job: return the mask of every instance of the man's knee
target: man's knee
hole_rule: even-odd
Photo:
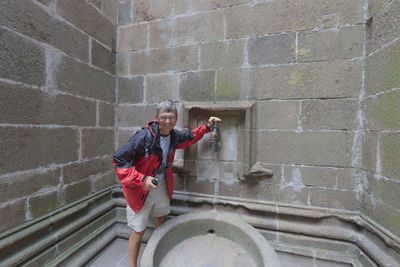
[[[137,232],[134,230],[133,229],[130,237],[132,239],[134,239],[140,241],[141,241],[142,238],[146,230],[140,231],[142,232]]]

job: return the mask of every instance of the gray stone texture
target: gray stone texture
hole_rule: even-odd
[[[63,184],[70,184],[77,181],[112,170],[113,168],[112,159],[110,156],[105,158],[97,159],[93,159],[83,162],[70,164],[63,167]],[[112,150],[109,154],[111,154]]]
[[[378,137],[378,133],[375,131],[366,131],[364,134],[363,138],[362,149],[362,167],[363,169],[371,172],[375,172],[376,171],[377,151]]]
[[[310,201],[311,205],[315,206],[331,208],[339,209],[356,210],[359,208],[359,202],[356,197],[358,191],[340,190],[331,189],[315,188],[310,188]]]
[[[385,203],[397,209],[400,209],[400,194],[398,193],[400,190],[400,181],[395,181],[390,179],[382,178],[377,178],[371,174],[367,174],[368,182],[368,186],[366,190],[366,193],[374,196],[374,198],[382,200]]]
[[[56,70],[55,71],[55,78],[57,82],[57,86],[59,90],[74,94],[98,99],[110,102],[114,102],[115,96],[115,81],[114,77],[100,70],[95,69],[86,64],[81,63],[68,57],[62,57],[61,61]]]
[[[13,85],[0,82],[0,93],[2,97],[0,100],[0,112],[2,115],[0,118],[0,123],[31,124],[49,124],[60,125],[95,126],[96,122],[96,103],[82,99],[67,95],[50,95],[40,90],[28,88],[21,85]]]
[[[292,253],[281,252],[277,252],[277,254],[280,260],[281,266],[295,266],[310,267],[314,267],[313,259],[310,257],[305,256]]]
[[[136,25],[131,25],[119,28],[118,43],[118,51],[127,51],[144,50],[147,46],[147,28],[148,28],[147,24],[138,24]]]
[[[109,187],[117,183],[117,180],[115,172],[113,170],[106,173],[107,174],[100,175],[96,177],[91,178],[92,182],[92,190],[95,192]]]
[[[367,57],[366,62],[366,70],[365,87],[367,95],[375,94],[380,92],[394,88],[400,88],[400,39],[389,46],[383,49],[372,55]]]
[[[365,102],[366,109],[365,110],[365,115],[367,119],[365,125],[365,129],[378,130],[400,130],[400,90],[396,91],[381,94],[377,96],[367,98]]]
[[[363,55],[364,36],[365,28],[364,26],[356,26],[352,27],[344,27],[342,28],[316,32],[310,31],[300,32],[298,38],[298,61],[301,62],[325,60],[343,59],[359,57]]]
[[[176,0],[174,1],[175,5],[174,7],[175,13],[176,14],[182,14],[203,11],[215,9],[231,7],[237,5],[248,3],[252,0]]]
[[[73,202],[83,198],[89,195],[91,191],[91,185],[90,181],[86,179],[82,181],[75,184],[64,187],[64,198],[65,204],[69,204]]]
[[[181,75],[180,80],[181,78],[179,89],[180,96],[181,100],[196,101],[209,101],[215,99],[215,75],[216,75],[215,71],[205,71],[201,72],[188,72]]]
[[[333,100],[308,100],[302,101],[301,119],[302,129],[306,130],[310,129],[315,130],[353,130],[357,128],[358,102],[357,100],[349,100],[335,99]]]
[[[124,78],[118,78],[118,102],[121,103],[141,103],[143,102],[144,90],[144,77],[142,76],[134,76],[136,77]]]
[[[319,165],[324,165],[346,167],[349,163],[349,156],[347,141],[347,133],[343,132],[303,132],[299,133],[293,132],[283,132],[269,131],[267,132],[261,132],[257,133],[256,154],[256,161],[260,162],[277,163]]]
[[[244,50],[245,44],[245,40],[241,39],[237,40],[228,40],[224,42],[213,43],[209,43],[200,45],[200,50],[201,56],[200,61],[201,69],[214,69],[224,67],[233,67],[242,66],[244,63],[244,56],[245,52]]]
[[[115,74],[115,65],[113,62],[113,52],[99,43],[93,39],[91,41],[91,54],[92,64],[112,74]]]
[[[222,12],[208,12],[210,13],[199,14],[192,16],[181,17],[165,20],[150,22],[150,38],[149,42],[151,48],[158,48],[176,46],[191,45],[199,43],[213,42],[221,40],[224,38],[223,20],[224,18]]]
[[[30,41],[17,35],[12,32],[0,28],[0,59],[2,63],[0,67],[0,76],[5,79],[13,80],[24,83],[38,86],[42,86],[45,81],[45,69],[46,65],[45,58],[45,49]],[[1,7],[0,10],[4,10]]]
[[[30,213],[32,214],[33,218],[37,218],[50,212],[55,210],[60,207],[57,200],[58,198],[58,191],[54,191],[49,193],[37,195],[37,196],[30,197],[28,201]]]
[[[259,100],[272,98],[279,99],[316,98],[358,97],[362,85],[361,68],[361,62],[357,61],[336,61],[332,62],[325,62],[307,63],[283,66],[277,66],[258,68],[251,68],[243,70],[246,74],[246,78],[243,82],[246,90],[248,91],[249,99],[255,99]]]
[[[112,129],[83,129],[82,132],[82,146],[81,144],[82,158],[87,159],[98,156],[109,155],[114,152],[114,133]]]
[[[173,0],[166,0],[162,1],[156,0],[138,0],[133,2],[133,21],[135,22],[148,21],[160,18],[167,17],[170,15],[173,2]]]
[[[147,124],[148,121],[155,119],[156,105],[121,105],[117,106],[116,113],[117,111],[118,125],[120,127],[141,127]]]
[[[115,67],[117,76],[121,77],[122,76],[126,76],[130,73],[129,69],[130,65],[130,60],[129,53],[125,52],[118,52],[120,53],[116,53],[116,65]]]
[[[196,177],[190,176],[186,178],[186,190],[190,192],[200,193],[212,195],[214,194],[214,181],[201,180],[197,180]]]
[[[276,35],[272,35],[261,37],[249,38],[247,45],[248,63],[251,65],[278,64],[282,64],[293,63],[295,60],[295,44],[296,34],[278,34]]]
[[[0,208],[0,214],[2,214],[2,216],[0,216],[0,231],[2,232],[17,225],[19,225],[25,222],[25,217],[26,211],[25,213],[26,201],[24,200],[20,200],[16,201],[10,202],[4,205],[4,203]]]
[[[170,99],[175,101],[178,100],[178,86],[177,75],[159,75],[155,76],[146,76],[146,103],[158,103],[167,99]]]
[[[126,0],[122,1],[117,1],[117,11],[118,25],[122,25],[130,23],[132,20],[132,0]]]
[[[109,127],[113,127],[114,125],[114,106],[113,104],[99,103],[99,126]]]
[[[284,171],[284,182],[293,185],[301,186],[324,187],[334,188],[336,185],[337,181],[336,181],[340,171],[341,170],[336,168],[316,167],[311,167],[289,166],[285,166]]]
[[[102,4],[103,0],[88,0],[88,2],[92,4],[96,7],[101,10],[102,8]]]
[[[229,68],[225,69],[221,69],[217,71],[217,80],[216,93],[216,100],[238,100],[243,99],[242,88],[241,90],[242,80],[242,73],[240,69],[234,69]]]
[[[199,64],[198,47],[196,46],[189,46],[185,47],[169,48],[152,50],[149,52],[132,52],[130,55],[130,74],[137,75],[149,73],[160,73],[170,71],[184,71],[193,70],[197,69]]]
[[[2,152],[0,156],[0,161],[3,165],[0,169],[1,174],[18,171],[36,168],[50,164],[58,164],[78,160],[79,135],[77,130],[64,128],[56,129],[49,129],[34,127],[27,128],[23,127],[0,127],[0,148]]]
[[[117,13],[118,15],[117,6],[117,1],[115,0],[109,0],[107,1],[103,1],[103,7],[102,5],[103,14],[113,25],[117,25]]]
[[[394,40],[398,39],[400,36],[400,0],[393,0],[380,12],[374,16],[371,23],[367,26],[368,34],[368,40],[366,45],[368,54],[378,49]]]
[[[291,130],[296,130],[298,126],[299,109],[300,101],[269,101],[265,102],[257,102],[257,110],[255,118],[256,122],[256,129],[268,129]]]
[[[116,40],[116,29],[114,25],[107,19],[97,10],[85,1],[77,0],[57,0],[57,10],[58,14],[91,36],[95,38],[110,48],[112,47]]]
[[[381,11],[383,7],[385,7],[388,3],[392,1],[393,0],[369,0],[368,3],[368,18],[369,18],[376,15],[377,13]]]
[[[385,133],[381,135],[380,143],[381,167],[382,171],[382,175],[396,179],[400,181],[400,152],[399,154],[400,148],[400,133]]]
[[[59,49],[69,55],[84,61],[87,62],[88,58],[88,37],[72,26],[52,16],[37,5],[28,0],[15,1],[13,0],[5,0],[0,2],[0,24],[42,43],[46,43]],[[32,56],[25,53],[27,60]]]

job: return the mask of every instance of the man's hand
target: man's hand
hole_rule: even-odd
[[[154,190],[156,187],[152,182],[152,180],[155,178],[150,176],[146,179],[144,186],[143,184],[143,189],[147,190],[148,191]]]
[[[216,117],[210,117],[207,124],[208,128],[212,129],[211,128],[215,122],[221,122],[222,120],[220,118]]]

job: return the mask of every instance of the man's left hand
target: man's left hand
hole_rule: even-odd
[[[222,120],[220,118],[216,117],[210,117],[207,124],[208,128],[212,129],[211,128],[215,122],[221,122]]]

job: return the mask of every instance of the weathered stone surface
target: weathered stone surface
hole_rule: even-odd
[[[189,72],[181,74],[181,80],[179,89],[180,95],[181,100],[204,101],[211,100],[215,100],[215,71],[204,71],[202,72]]]
[[[15,171],[20,171],[26,169],[30,169],[49,164],[70,162],[78,159],[78,142],[79,138],[77,130],[64,128],[60,129],[33,128],[13,127],[0,127],[0,149],[2,152],[0,156],[0,161],[2,165],[0,169],[0,173],[7,173]]]
[[[133,16],[132,7],[132,3],[130,0],[126,1],[127,0],[123,1],[117,1],[117,9],[118,25],[122,25],[130,23],[132,20],[132,14]]]
[[[240,100],[242,97],[243,99],[241,87],[242,76],[241,78],[242,72],[238,69],[222,69],[217,71],[217,76],[216,99],[219,100]]]
[[[331,187],[332,188],[336,186],[338,173],[338,169],[334,168],[316,167],[311,167],[289,166],[285,166],[284,173],[284,179],[285,183],[292,185],[303,186]]]
[[[25,264],[24,262],[25,267],[29,267],[44,266],[49,262],[55,258],[56,258],[57,254],[58,254],[56,245],[55,245],[48,248],[46,250],[42,251],[31,260],[30,260]]]
[[[368,3],[368,17],[370,17],[374,16],[379,12],[380,12],[385,5],[391,1],[392,0],[369,0]]]
[[[400,180],[400,163],[399,165],[400,159],[400,133],[386,133],[381,135],[380,144],[381,166],[382,171],[382,175]]]
[[[143,101],[144,89],[144,80],[143,76],[135,76],[137,77],[123,78],[119,78],[118,81],[118,97],[119,103],[142,103]]]
[[[184,191],[185,189],[185,178],[184,176],[180,174],[174,173],[174,191],[176,190],[180,191]]]
[[[148,21],[153,20],[159,18],[166,17],[170,15],[173,1],[171,0],[157,1],[159,0],[141,0],[137,1],[134,1],[133,10],[133,22]]]
[[[377,151],[378,137],[378,133],[374,131],[366,131],[364,134],[362,152],[363,152],[362,157],[362,165],[365,170],[375,173],[376,169]]]
[[[273,35],[261,37],[250,38],[247,45],[248,61],[250,65],[276,64],[280,64],[291,63],[295,61],[295,42],[296,34],[276,34],[278,35]]]
[[[7,229],[15,227],[25,222],[25,208],[26,204],[25,200],[20,200],[18,201],[14,201],[10,203],[1,206],[0,209],[0,214],[2,214],[2,216],[0,216],[0,231],[3,231]]]
[[[353,27],[347,27],[324,31],[320,31],[300,32],[298,38],[298,61],[302,62],[322,60],[345,59],[363,56],[364,32],[364,26],[355,26]]]
[[[267,33],[277,33],[289,31],[294,31],[312,29],[319,26],[323,26],[327,14],[337,14],[341,25],[363,23],[363,7],[364,1],[360,0],[350,2],[345,0],[331,2],[327,1],[323,3],[318,0],[300,0],[283,0],[285,1],[260,3],[250,6],[244,6],[234,7],[226,10],[227,22],[227,38],[234,38],[252,35],[263,35]],[[304,14],[308,14],[306,17]],[[281,19],[276,19],[278,17]]]
[[[236,181],[228,182],[219,181],[218,194],[220,196],[224,196],[239,197],[240,195],[240,183]]]
[[[117,76],[121,77],[122,76],[126,76],[130,73],[129,69],[130,65],[130,60],[129,53],[125,52],[120,52],[122,53],[116,53],[116,64],[115,69],[116,67],[116,72]]]
[[[115,96],[115,80],[113,76],[107,74],[102,71],[94,69],[87,65],[76,61],[68,57],[63,57],[56,71],[56,78],[58,89],[70,93],[100,99],[105,101],[114,102]]]
[[[186,190],[190,192],[193,192],[207,194],[214,194],[214,182],[211,182],[207,180],[197,180],[196,177],[193,177],[191,176],[186,178]]]
[[[47,5],[48,5],[54,0],[37,0],[41,3]],[[94,1],[92,0],[90,0],[92,1]],[[95,1],[97,0],[94,0]]]
[[[113,130],[105,129],[82,129],[82,159],[86,159],[98,156],[107,155],[111,155],[114,151],[114,134]]]
[[[118,132],[117,148],[121,147],[122,145],[126,143],[129,139],[136,131],[136,130],[123,130],[119,129]],[[142,129],[138,127],[137,129],[138,130]],[[144,126],[143,124],[142,126]]]
[[[237,5],[244,4],[250,2],[250,0],[188,0],[175,0],[175,7],[174,5],[175,14],[179,14],[196,12],[214,9],[231,7]]]
[[[396,39],[400,37],[400,0],[393,0],[390,4],[386,6],[384,10],[374,16],[372,22],[367,29],[368,29],[367,48],[367,52],[368,54],[378,49]]]
[[[57,19],[50,15],[37,5],[28,0],[15,1],[11,0],[5,0],[0,2],[0,24],[38,41],[41,42],[46,43],[59,49],[71,56],[76,57],[86,62],[88,59],[88,37],[73,27]],[[19,53],[27,58],[25,60],[31,60],[29,54],[25,54],[28,51]]]
[[[107,157],[102,159],[95,159],[79,163],[76,163],[69,165],[63,167],[63,184],[69,184],[82,179],[90,177],[90,176],[106,172],[113,169],[112,159],[111,157]]]
[[[64,188],[64,196],[65,204],[69,204],[73,202],[89,195],[91,191],[91,186],[90,181],[85,179],[86,180],[84,180],[73,185],[68,186]]]
[[[92,40],[92,44],[91,49],[92,47],[91,53],[92,57],[92,64],[112,74],[115,74],[115,65],[112,61],[113,56],[113,52],[99,43],[93,39]]]
[[[385,203],[397,209],[400,209],[400,183],[397,181],[391,180],[384,178],[377,180],[373,174],[367,174],[368,182],[368,187],[366,191],[369,195],[373,194],[374,198],[382,200]]]
[[[283,132],[269,131],[267,132],[261,132],[257,134],[256,155],[256,161],[260,162],[277,163],[320,165],[340,166],[344,167],[349,164],[349,157],[347,145],[347,134],[344,132],[303,132],[299,133],[293,132]]]
[[[143,106],[135,105],[123,105],[117,106],[116,113],[117,111],[118,127],[143,127],[149,121],[155,119],[156,105],[147,105]]]
[[[109,172],[100,176],[91,178],[92,182],[92,188],[94,192],[104,189],[113,185],[116,184],[117,180],[116,175],[115,177],[115,173],[113,170]]]
[[[147,53],[143,52],[134,52],[130,54],[130,70],[131,74],[136,75],[144,74],[149,73],[158,73],[170,71],[182,71],[193,70],[197,69],[199,64],[198,47],[194,46],[185,47],[169,48],[153,50]]]
[[[358,100],[343,100],[339,99],[337,100],[308,100],[302,101],[301,121],[303,129],[324,130],[328,129],[331,130],[349,130],[357,128]]]
[[[99,103],[99,126],[112,127],[114,126],[114,106],[113,104]]]
[[[33,124],[45,124],[68,125],[90,125],[94,126],[96,122],[96,103],[94,102],[66,95],[59,95],[53,96],[39,90],[25,87],[21,85],[14,85],[0,82],[0,93],[2,96],[0,99],[0,112],[2,115],[0,118],[0,123]]]
[[[204,44],[200,45],[200,52],[201,56],[200,65],[201,69],[213,69],[223,67],[233,67],[242,66],[244,63],[244,56],[245,52],[244,50],[245,44],[245,40],[241,39],[237,40],[229,40],[225,42],[213,43]]]
[[[224,39],[223,18],[222,12],[208,12],[210,13],[199,14],[192,16],[187,16],[164,20],[156,21],[150,23],[150,48],[156,48],[187,45],[192,45],[200,42],[212,42]]]
[[[317,266],[332,267],[349,267],[353,266],[353,265],[349,263],[345,263],[336,261],[332,261],[319,259],[316,259],[316,262]]]
[[[147,103],[158,103],[167,99],[178,100],[178,84],[176,75],[163,75],[159,76],[146,76],[146,99]]]
[[[280,260],[282,266],[297,266],[308,267],[312,267],[314,266],[313,262],[313,258],[292,253],[280,252],[277,251],[278,256]]]
[[[102,8],[102,2],[104,1],[100,0],[88,0],[88,2],[92,4],[96,7],[101,10]]]
[[[268,129],[291,130],[296,130],[298,126],[299,106],[299,101],[269,101],[267,102],[257,102],[256,129]]]
[[[29,198],[29,208],[33,218],[37,218],[50,212],[56,209],[60,206],[57,201],[57,196],[58,192],[57,191],[53,191],[53,192],[32,197]]]
[[[41,47],[20,37],[9,31],[0,28],[0,59],[2,63],[0,67],[0,76],[3,78],[17,81],[38,86],[42,86],[45,81],[45,69],[46,65],[45,60],[45,50]]]
[[[79,0],[57,0],[57,12],[63,17],[79,28],[86,32],[88,34],[94,37],[110,48],[112,47],[115,42],[116,38],[116,30],[114,25],[108,20],[99,12],[89,4],[87,2]]]
[[[142,50],[146,48],[147,46],[147,24],[139,24],[135,25],[130,25],[125,27],[121,27],[119,28],[119,32],[118,51],[127,51]]]
[[[367,57],[366,62],[366,71],[365,86],[367,95],[374,94],[387,90],[394,88],[400,88],[400,39],[388,47],[376,53],[371,56]]]
[[[308,98],[356,97],[358,97],[362,81],[361,77],[362,71],[361,66],[361,62],[343,61],[341,62],[338,61],[334,62],[327,62],[307,63],[294,65],[258,68],[252,68],[243,70],[246,74],[246,80],[243,81],[245,88],[248,92],[250,99],[268,99],[272,98],[279,99]]]
[[[310,201],[311,205],[321,207],[326,207],[331,208],[351,210],[355,210],[359,208],[359,202],[356,197],[357,191],[338,190],[330,189],[310,188]]]
[[[365,129],[391,130],[400,130],[400,90],[381,94],[375,97],[370,97],[365,100],[366,108],[365,115],[367,119]]]
[[[113,0],[111,1],[103,1],[103,14],[113,25],[117,25],[117,12],[118,14],[117,7],[117,1]]]
[[[32,174],[28,174],[18,175],[8,178],[4,178],[0,179],[0,202],[5,202],[9,200],[12,200],[30,195],[42,189],[57,186],[60,181],[60,169],[55,169],[57,170],[44,171]]]

